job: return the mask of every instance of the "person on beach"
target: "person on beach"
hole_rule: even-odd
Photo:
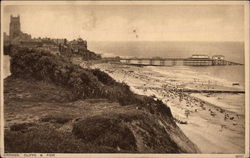
[[[224,121],[228,120],[226,119],[228,118],[226,112],[224,116]]]
[[[221,125],[221,129],[218,131],[222,132],[224,127],[225,127],[225,125]]]
[[[185,110],[185,115],[187,119],[190,113],[190,111],[189,110]]]

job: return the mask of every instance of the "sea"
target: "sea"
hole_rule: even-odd
[[[167,41],[104,41],[89,41],[88,44],[88,48],[93,51],[107,57],[113,56],[130,57],[153,57],[186,58],[190,57],[194,54],[200,54],[212,56],[213,55],[224,55],[226,60],[239,63],[244,64],[244,42],[205,42]],[[233,66],[224,66],[190,67],[176,67],[172,68],[168,67],[155,67],[155,69],[161,69],[158,71],[171,71],[171,69],[185,69],[189,71],[193,71],[203,75],[206,75],[215,78],[226,80],[229,82],[238,82],[241,86],[245,86],[245,69],[244,65],[235,65]]]
[[[226,60],[227,60],[244,64],[244,42],[186,42],[164,41],[103,41],[88,41],[88,49],[104,56],[138,57],[169,57],[176,58],[181,57],[183,58],[192,56],[192,54],[202,54],[211,56],[214,55],[224,55]],[[230,82],[238,82],[242,85],[244,85],[245,80],[245,72],[244,65],[235,65],[233,66],[224,66],[190,67],[177,67],[173,69],[185,69],[197,72],[198,73],[212,77],[226,80]],[[3,74],[4,78],[10,75],[10,57],[4,54],[4,58],[3,67],[4,69]],[[158,67],[162,71],[171,71],[171,68],[167,67]]]
[[[151,70],[164,74],[166,74],[170,72],[178,74],[182,74],[188,77],[192,77],[192,75],[199,75],[195,77],[197,77],[201,78],[201,77],[207,80],[215,80],[227,83],[227,85],[232,85],[232,83],[239,83],[240,87],[244,87],[245,85],[245,74],[244,69],[245,71],[244,65],[232,65],[230,66],[183,66],[170,66],[166,67],[158,66],[150,66]]]
[[[192,56],[192,54],[202,54],[211,56],[214,55],[224,55],[226,60],[242,63],[244,63],[244,42],[193,42],[187,41],[189,42],[177,41],[179,42],[173,41],[88,41],[88,48],[93,51],[104,56],[112,56],[135,57],[165,57],[176,58],[181,57],[183,58]]]

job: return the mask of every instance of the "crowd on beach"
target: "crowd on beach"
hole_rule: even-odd
[[[185,87],[195,86],[198,88],[215,88],[219,85],[218,81],[211,81],[205,80],[203,81],[195,76],[192,78],[178,77],[174,77],[170,75],[163,74],[153,71],[150,68],[133,66],[110,64],[106,63],[102,64],[92,65],[92,68],[98,68],[108,73],[112,77],[118,81],[127,83],[130,86],[131,90],[138,94],[152,96],[163,101],[166,105],[170,107],[173,115],[177,123],[184,131],[184,134],[186,129],[188,135],[191,130],[186,128],[198,129],[201,130],[206,130],[207,126],[211,125],[214,129],[211,129],[212,133],[209,135],[218,135],[218,132],[223,132],[225,135],[225,143],[228,143],[228,137],[231,137],[234,133],[229,133],[233,131],[237,131],[236,135],[240,133],[244,137],[242,133],[244,130],[244,115],[236,113],[219,106],[220,105],[215,105],[203,100],[200,98],[190,94],[182,92],[181,89]],[[198,94],[209,99],[210,94]],[[240,140],[235,144],[240,144],[245,139],[239,138]],[[197,144],[205,142],[196,141]],[[209,123],[204,127],[204,122]],[[203,151],[206,152],[205,145]],[[241,148],[237,148],[239,149],[234,150],[241,150]],[[223,150],[218,148],[218,153],[220,149]],[[189,134],[192,136],[192,133]],[[224,151],[224,147],[222,147]]]

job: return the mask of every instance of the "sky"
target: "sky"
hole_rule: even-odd
[[[40,37],[63,38],[72,39],[80,37],[89,41],[244,41],[244,5],[233,5],[76,5],[70,4],[68,5],[13,5],[4,7],[4,32],[9,32],[9,23],[11,14],[15,16],[19,14],[21,18],[21,30],[32,35],[32,37]]]

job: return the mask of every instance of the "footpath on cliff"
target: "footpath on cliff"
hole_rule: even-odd
[[[172,115],[170,108],[161,101],[152,97],[136,94],[131,91],[128,85],[124,83],[117,82],[107,74],[97,69],[89,69],[78,66],[61,56],[56,55],[40,50],[24,48],[17,48],[11,55],[10,67],[11,75],[4,80],[4,142],[5,152],[16,153],[110,153],[118,152],[125,153],[199,153],[200,151],[196,145],[192,143],[189,139],[176,124]]]

